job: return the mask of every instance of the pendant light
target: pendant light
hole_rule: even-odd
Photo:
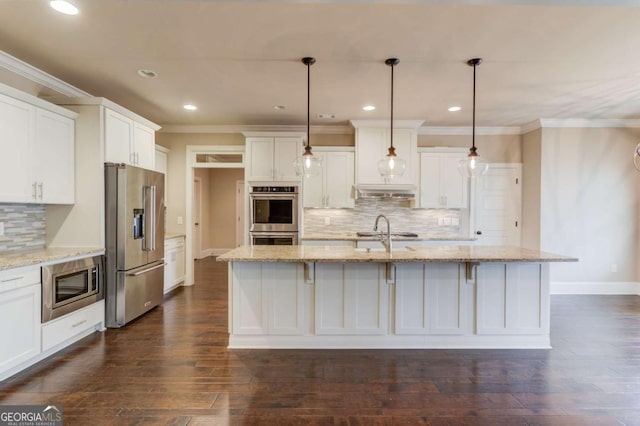
[[[303,154],[294,161],[294,167],[298,176],[310,177],[319,175],[321,170],[321,159],[313,154],[310,142],[310,67],[317,61],[312,57],[304,57],[301,62],[307,66],[307,124],[306,145]]]
[[[634,165],[636,169],[636,170],[640,171],[640,142],[636,147],[634,153]]]
[[[460,160],[458,164],[458,169],[461,175],[465,177],[476,177],[485,174],[488,169],[489,165],[487,162],[480,158],[477,152],[477,149],[475,145],[475,123],[476,101],[476,67],[482,63],[482,58],[474,58],[467,61],[467,65],[472,66],[473,68],[473,86],[472,133],[472,145],[467,159]]]
[[[385,64],[391,67],[391,104],[390,127],[390,146],[387,155],[378,162],[378,170],[381,176],[387,179],[393,179],[391,178],[402,176],[406,169],[406,161],[396,155],[394,146],[393,145],[393,104],[394,96],[393,98],[394,88],[394,66],[399,64],[399,58],[390,58],[385,60]]]

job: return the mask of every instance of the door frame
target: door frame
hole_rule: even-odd
[[[186,221],[185,228],[186,241],[185,248],[185,259],[187,260],[185,266],[185,280],[184,285],[189,286],[194,284],[194,264],[193,257],[191,240],[192,238],[193,221],[192,217],[193,183],[195,177],[194,168],[245,168],[245,145],[187,145],[185,159],[186,190],[185,199],[185,217]],[[214,154],[240,155],[241,161],[230,163],[198,163],[195,157],[199,154]]]
[[[199,177],[194,177],[193,181],[194,189],[197,183],[198,188],[196,192],[195,188],[192,194],[193,198],[198,200],[198,204],[197,209],[194,209],[192,203],[192,215],[197,214],[200,222],[198,232],[199,247],[195,247],[195,243],[197,239],[195,235],[192,234],[192,250],[193,260],[197,260],[201,259],[202,251],[202,186],[202,179]],[[192,226],[196,226],[193,222],[193,216],[192,218]],[[197,249],[197,253],[193,253],[193,252]]]

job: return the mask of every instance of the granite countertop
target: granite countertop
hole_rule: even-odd
[[[354,232],[348,232],[350,233],[336,234],[306,234],[300,239],[303,241],[308,240],[331,241],[335,240],[342,241],[377,241],[380,239],[374,236],[368,237],[359,236]],[[391,240],[396,241],[475,241],[475,238],[464,237],[458,234],[420,234],[416,237],[393,236],[393,230]]]
[[[0,254],[0,271],[15,268],[34,265],[43,265],[57,263],[64,261],[91,256],[102,255],[105,251],[103,247],[50,247],[40,249],[19,251]]]
[[[172,239],[176,238],[185,237],[185,234],[177,233],[166,233],[164,238],[165,240]]]
[[[579,261],[576,258],[517,247],[493,246],[458,246],[410,247],[393,250],[391,254],[383,250],[372,250],[349,247],[323,246],[241,246],[218,257],[217,261],[262,262],[411,262],[568,262]]]

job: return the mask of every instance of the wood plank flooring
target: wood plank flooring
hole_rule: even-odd
[[[227,265],[210,258],[196,262],[196,286],[178,289],[166,298],[163,305],[122,329],[96,333],[0,384],[0,404],[61,404],[66,425],[225,425],[229,424],[296,425],[640,425],[640,296],[552,296],[552,350],[227,350]]]

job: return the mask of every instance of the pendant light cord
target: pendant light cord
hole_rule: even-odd
[[[309,60],[306,65],[307,65],[307,143],[306,145],[308,149],[310,142],[310,69],[311,63]],[[475,72],[475,67],[474,70]]]
[[[473,65],[473,94],[472,117],[472,145],[474,149],[475,147],[475,137],[476,127],[475,123],[476,117],[476,69],[477,65],[475,62]]]
[[[393,122],[394,100],[394,66],[392,63],[391,68],[391,104],[390,125],[390,145],[392,149],[393,147]]]

